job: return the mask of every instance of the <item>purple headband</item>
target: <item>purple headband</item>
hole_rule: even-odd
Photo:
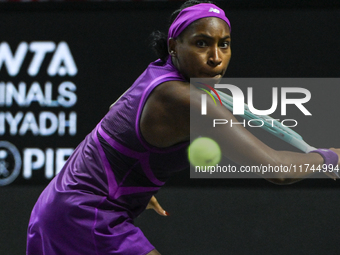
[[[228,19],[225,15],[225,12],[214,4],[205,3],[201,3],[193,6],[188,7],[182,10],[171,25],[169,29],[168,36],[168,41],[170,37],[171,38],[177,38],[183,30],[193,22],[199,19],[209,17],[216,17],[221,19],[225,21],[228,25],[231,32],[231,28],[230,23]]]

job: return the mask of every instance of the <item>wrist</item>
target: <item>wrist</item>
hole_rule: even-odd
[[[322,156],[323,160],[324,160],[323,165],[327,166],[328,173],[329,172],[333,172],[333,171],[338,164],[339,159],[338,154],[333,151],[329,149],[319,149],[311,151],[308,153],[317,153]],[[339,177],[339,173],[335,172],[338,177]]]

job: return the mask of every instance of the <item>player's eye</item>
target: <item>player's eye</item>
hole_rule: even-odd
[[[196,46],[201,47],[206,47],[207,45],[207,44],[204,40],[200,40],[196,42]]]
[[[228,41],[226,41],[221,44],[221,48],[225,48],[226,49],[230,46],[230,42]]]

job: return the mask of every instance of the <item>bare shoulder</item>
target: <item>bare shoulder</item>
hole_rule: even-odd
[[[190,135],[190,84],[182,81],[169,81],[164,83],[163,83],[156,87],[147,100],[142,112],[140,126],[142,134],[145,140],[151,144],[158,147],[166,147],[188,140]]]
[[[180,110],[189,110],[190,106],[194,104],[196,100],[200,105],[200,98],[202,91],[196,88],[188,82],[178,81],[170,81],[162,84],[155,88],[150,97],[150,102],[154,102],[154,100],[158,101],[165,109],[170,110],[170,114],[173,110],[176,112]]]
[[[155,97],[159,100],[163,100],[163,103],[172,102],[176,102],[181,104],[185,104],[190,103],[190,84],[186,82],[180,81],[168,81],[156,87],[151,96]]]

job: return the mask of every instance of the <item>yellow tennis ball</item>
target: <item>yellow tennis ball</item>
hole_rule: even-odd
[[[214,166],[220,162],[221,158],[222,155],[221,150],[217,142],[210,138],[206,137],[201,137],[196,139],[190,144],[190,145],[188,149],[188,154],[189,162],[194,166]]]

